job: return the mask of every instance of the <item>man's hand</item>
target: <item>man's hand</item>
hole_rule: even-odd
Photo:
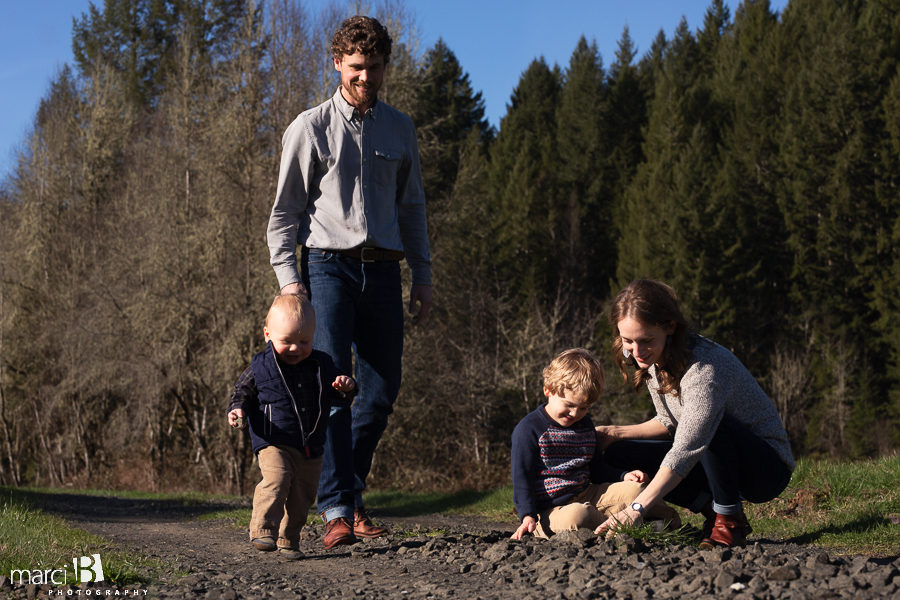
[[[410,293],[409,312],[412,316],[412,321],[414,325],[421,324],[425,322],[433,304],[432,293],[432,287],[428,285],[414,284]]]
[[[533,533],[536,527],[536,520],[531,516],[529,515],[524,517],[521,524],[517,529],[511,536],[511,539],[517,540],[521,539],[524,534],[529,533]]]
[[[289,294],[299,295],[305,297],[309,300],[309,295],[305,287],[302,283],[298,282],[294,282],[285,286],[281,289],[281,295],[291,295]]]

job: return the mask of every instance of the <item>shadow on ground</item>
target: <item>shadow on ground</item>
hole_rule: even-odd
[[[378,507],[377,511],[379,515],[387,517],[410,517],[426,515],[436,513],[459,513],[464,508],[475,504],[489,495],[490,491],[463,490],[452,494],[442,494],[433,496],[411,495],[398,493],[378,492],[376,496],[371,499],[372,505]]]
[[[112,521],[149,520],[168,521],[181,520],[215,512],[251,507],[248,500],[240,499],[192,499],[188,497],[159,499],[139,498],[131,498],[120,496],[28,490],[5,487],[0,487],[0,502],[12,502],[21,504],[63,517],[77,515],[81,520]]]

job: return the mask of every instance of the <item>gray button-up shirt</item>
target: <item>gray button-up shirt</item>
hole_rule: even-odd
[[[298,243],[311,248],[336,250],[367,246],[404,251],[415,284],[431,285],[430,258],[423,187],[414,124],[408,116],[379,100],[364,116],[344,99],[339,88],[331,99],[299,115],[285,131],[277,190],[267,232],[270,259],[281,287],[300,281],[297,266],[296,250]]]

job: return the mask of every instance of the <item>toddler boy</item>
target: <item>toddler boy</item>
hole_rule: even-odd
[[[511,537],[519,540],[526,532],[545,538],[561,530],[594,529],[607,518],[628,506],[640,492],[647,475],[640,471],[624,473],[604,463],[598,446],[594,426],[587,412],[601,395],[605,380],[602,366],[595,356],[586,349],[576,348],[561,352],[543,372],[543,391],[548,401],[521,420],[513,431],[511,460],[515,507],[522,523]],[[668,520],[671,528],[680,526],[680,520],[675,510],[661,502],[648,510],[648,518]]]
[[[314,309],[304,295],[284,294],[276,297],[269,310],[264,328],[266,348],[252,358],[250,365],[238,379],[228,407],[228,422],[233,427],[242,426],[243,418],[247,418],[253,451],[257,454],[262,480],[255,488],[249,534],[252,545],[259,551],[277,551],[287,559],[300,559],[299,535],[315,496],[321,469],[326,428],[332,401],[336,399],[346,400],[355,395],[356,385],[351,377],[338,374],[330,355],[312,348],[316,322]]]

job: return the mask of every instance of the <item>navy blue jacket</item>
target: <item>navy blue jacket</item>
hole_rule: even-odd
[[[247,416],[253,452],[257,452],[270,445],[294,447],[303,451],[308,458],[322,456],[330,408],[333,403],[349,401],[356,391],[345,394],[334,389],[331,384],[339,374],[329,354],[314,349],[306,359],[295,365],[288,365],[278,360],[270,341],[263,351],[253,356],[251,364],[238,379],[227,412],[241,407]]]

